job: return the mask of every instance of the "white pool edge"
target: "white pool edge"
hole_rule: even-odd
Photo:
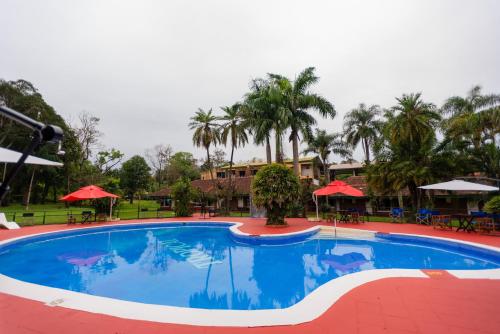
[[[418,269],[374,269],[355,273],[339,277],[320,286],[295,305],[284,309],[258,310],[213,310],[178,307],[139,303],[97,296],[25,282],[0,274],[0,292],[45,303],[45,304],[77,310],[114,316],[122,318],[166,323],[203,326],[221,326],[250,327],[288,325],[293,325],[311,321],[319,317],[331,307],[337,300],[350,291],[366,283],[386,278],[429,278],[426,274]],[[500,269],[490,269],[486,270],[448,270],[450,274],[461,279],[500,279]],[[394,235],[403,235],[445,240],[474,246],[500,252],[500,248],[448,238],[444,238],[413,234],[390,233]],[[302,231],[273,235],[275,234],[260,235],[268,238],[299,235],[321,229],[321,224]],[[65,230],[54,231],[28,235],[1,241],[0,245],[21,239],[73,230]],[[252,236],[239,230],[243,223],[224,221],[222,223],[234,224],[228,228],[237,235]],[[79,229],[137,225],[144,225],[144,223],[132,223],[85,227]],[[191,222],[158,222],[167,224],[174,223],[189,223]],[[145,224],[156,224],[157,222],[149,222]],[[377,233],[375,231],[361,231]]]

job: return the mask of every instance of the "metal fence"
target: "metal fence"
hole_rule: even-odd
[[[73,222],[80,223],[88,219],[87,221],[91,222],[104,220],[110,214],[96,215],[94,210],[89,209],[77,210],[71,209],[73,210],[49,211],[36,211],[28,212],[24,211],[14,212],[4,212],[8,221],[14,221],[23,226],[46,224],[62,224],[70,222],[73,218]],[[161,218],[175,217],[173,211],[169,211],[154,209],[143,208],[138,210],[132,209],[124,210],[116,209],[113,213],[113,218],[123,220],[138,219]]]

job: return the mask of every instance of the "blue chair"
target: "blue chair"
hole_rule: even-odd
[[[392,218],[392,222],[402,222],[404,214],[404,210],[401,208],[397,207],[392,209],[390,213],[390,217]]]
[[[422,224],[429,225],[431,222],[432,211],[427,209],[421,208],[423,209],[419,209],[416,215],[416,220],[417,224]]]

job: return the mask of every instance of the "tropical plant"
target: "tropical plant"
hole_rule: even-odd
[[[363,102],[357,107],[344,116],[344,131],[346,142],[354,148],[360,143],[365,157],[365,162],[366,164],[370,163],[370,151],[374,142],[377,137],[382,123],[377,118],[381,112],[380,107],[377,105],[366,106]]]
[[[198,147],[203,147],[206,151],[207,157],[206,161],[209,167],[211,180],[213,184],[214,189],[217,189],[216,181],[213,175],[213,170],[210,157],[210,146],[216,146],[220,141],[220,126],[216,123],[217,117],[212,114],[212,108],[207,113],[200,107],[193,117],[191,117],[191,121],[189,124],[190,129],[194,131],[192,139],[194,144]]]
[[[298,201],[300,194],[300,186],[298,177],[294,175],[290,169],[281,164],[271,164],[265,166],[258,171],[252,183],[252,197],[255,205],[266,209],[267,213],[267,225],[285,225],[286,223],[284,219],[286,214],[293,204]]]
[[[490,213],[496,213],[496,214],[500,213],[500,195],[498,195],[496,196],[491,198],[485,205],[485,210]]]
[[[329,167],[328,158],[331,153],[336,154],[344,158],[350,158],[351,152],[347,144],[343,140],[341,134],[337,133],[329,134],[324,130],[316,129],[314,134],[308,138],[307,143],[307,147],[302,153],[307,154],[312,153],[317,154],[321,162],[325,175],[325,179],[328,184],[330,178],[328,168]]]
[[[480,86],[474,86],[468,93],[466,97],[454,96],[448,99],[445,103],[442,108],[443,113],[452,115],[449,119],[445,121],[443,126],[445,131],[446,136],[454,140],[464,140],[470,143],[476,149],[488,140],[495,142],[496,135],[500,133],[500,95],[494,94],[482,95]]]
[[[171,188],[171,195],[174,202],[174,212],[177,217],[186,217],[191,215],[192,211],[191,202],[194,196],[194,192],[188,179],[182,178],[174,183]]]
[[[333,105],[325,98],[309,91],[312,85],[318,82],[319,78],[314,73],[314,67],[309,67],[302,71],[293,81],[283,76],[275,74],[270,74],[270,79],[279,87],[282,96],[281,101],[281,105],[284,109],[286,122],[284,125],[290,128],[290,141],[292,141],[293,165],[295,175],[300,176],[299,165],[299,134],[306,138],[311,135],[311,127],[316,124],[315,118],[310,114],[310,110],[314,110],[324,117],[335,117],[336,113]]]
[[[227,189],[226,200],[227,209],[228,213],[233,191],[232,178],[232,169],[234,158],[234,150],[239,147],[244,145],[248,142],[248,138],[245,121],[244,122],[242,111],[241,104],[237,103],[229,107],[221,107],[225,114],[219,119],[222,121],[221,128],[221,142],[226,146],[229,144],[231,148],[231,152],[229,164],[229,184]]]

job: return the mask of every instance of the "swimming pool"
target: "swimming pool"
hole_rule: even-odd
[[[500,256],[496,252],[425,238],[380,234],[368,240],[334,238],[325,240],[307,234],[262,244],[236,237],[228,228],[231,224],[211,224],[207,225],[155,224],[77,230],[28,238],[0,246],[0,274],[26,282],[93,295],[141,303],[204,309],[231,310],[263,310],[288,308],[298,303],[325,283],[349,274],[376,269],[431,269],[464,270],[495,269],[500,267]]]

